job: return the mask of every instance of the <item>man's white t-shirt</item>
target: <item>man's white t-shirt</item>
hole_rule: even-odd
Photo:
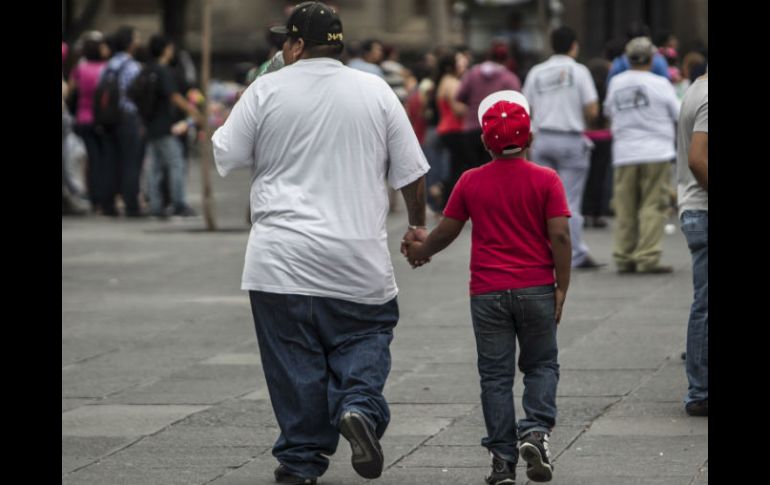
[[[584,109],[587,104],[598,101],[598,95],[593,80],[587,67],[578,63],[572,57],[565,55],[557,54],[552,56],[546,61],[533,67],[527,75],[522,91],[529,103],[532,110],[532,131],[548,130],[565,132],[582,133],[585,129]]]
[[[387,183],[396,190],[416,180],[428,171],[428,165],[404,109],[386,82],[376,76],[349,68],[331,58],[304,59],[255,80],[236,104],[224,125],[218,129],[212,138],[217,169],[223,177],[235,168],[252,168],[250,197],[252,228],[249,236],[241,289],[337,298],[364,304],[383,304],[396,296],[397,288],[387,244],[386,220],[389,208]]]
[[[612,77],[609,83],[607,95],[604,104],[604,112],[611,120],[613,165],[618,166],[642,163],[653,163],[673,160],[676,156],[675,145],[675,124],[679,117],[680,105],[674,86],[667,79],[648,71],[629,70]]]

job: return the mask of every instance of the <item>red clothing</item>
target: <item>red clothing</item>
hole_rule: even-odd
[[[437,102],[440,120],[435,131],[440,135],[451,133],[463,131],[463,118],[454,114],[452,110],[450,102],[447,99],[443,98],[437,100]]]
[[[422,145],[424,141],[427,125],[423,115],[423,102],[419,90],[415,89],[408,97],[406,101],[406,110],[407,114],[419,143]]]
[[[463,221],[470,218],[472,222],[471,272],[470,293],[474,295],[503,290],[554,284],[554,263],[547,228],[547,220],[554,217],[571,216],[562,182],[557,173],[552,169],[540,166],[522,158],[507,160],[495,160],[480,167],[467,170],[461,177],[454,188],[444,211],[444,216]]]

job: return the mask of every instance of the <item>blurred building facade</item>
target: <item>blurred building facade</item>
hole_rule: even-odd
[[[372,37],[397,46],[402,52],[425,51],[438,45],[467,45],[476,52],[483,52],[494,37],[515,41],[519,49],[539,59],[549,55],[548,31],[559,25],[568,25],[577,31],[583,59],[602,55],[606,44],[611,39],[624,37],[626,28],[631,21],[640,20],[650,26],[654,38],[664,32],[674,33],[685,50],[698,41],[707,46],[708,30],[708,0],[328,0],[328,4],[336,8],[342,17],[346,41],[361,40]],[[62,0],[62,26],[64,40],[71,40],[84,30],[93,28],[108,32],[125,23],[137,27],[145,38],[158,31],[169,34],[195,55],[201,47],[202,0]],[[290,9],[296,3],[283,0],[212,0],[212,53],[219,58],[249,58],[259,49],[267,48],[266,29],[271,25],[284,23]]]

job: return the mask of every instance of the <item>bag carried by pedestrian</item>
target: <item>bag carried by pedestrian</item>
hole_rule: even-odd
[[[94,93],[93,111],[95,124],[105,127],[111,127],[118,123],[121,115],[120,108],[120,94],[119,77],[122,70],[126,63],[125,61],[117,70],[106,68],[100,80]]]
[[[127,92],[128,97],[134,102],[142,119],[146,122],[152,119],[155,115],[160,104],[161,96],[161,91],[160,80],[158,71],[151,66],[146,66],[134,80],[130,86]]]

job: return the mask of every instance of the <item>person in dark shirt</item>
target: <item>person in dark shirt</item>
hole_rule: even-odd
[[[172,132],[172,127],[177,120],[175,108],[183,111],[201,127],[203,123],[203,117],[195,106],[187,102],[179,90],[174,74],[168,64],[174,56],[175,46],[167,37],[156,35],[151,38],[149,43],[152,60],[146,69],[151,69],[157,76],[157,105],[150,117],[144,120],[145,124],[148,144],[152,159],[149,175],[148,188],[151,215],[164,218],[166,214],[163,201],[162,190],[163,173],[165,169],[168,174],[173,215],[186,216],[194,215],[192,209],[187,205],[185,193],[185,164],[182,143]]]

